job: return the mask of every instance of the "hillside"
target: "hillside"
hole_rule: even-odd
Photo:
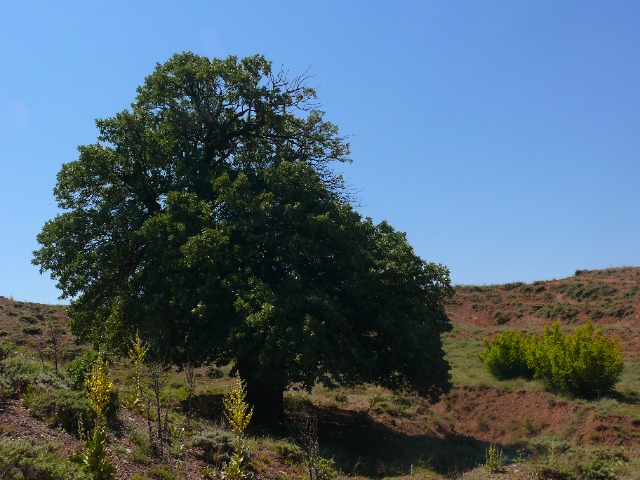
[[[408,392],[395,394],[372,385],[331,390],[318,387],[310,394],[292,390],[285,395],[290,425],[250,426],[251,466],[257,478],[307,478],[310,460],[294,441],[300,418],[318,418],[317,438],[323,460],[315,472],[318,478],[498,478],[627,479],[640,478],[640,447],[638,342],[640,338],[640,268],[631,267],[579,272],[567,279],[485,286],[458,286],[447,310],[454,327],[445,337],[445,345],[455,387],[434,406]],[[8,466],[16,455],[68,469],[58,476],[32,472],[24,478],[73,478],[78,474],[68,457],[84,448],[75,431],[59,419],[64,405],[50,399],[61,397],[55,389],[69,389],[53,379],[57,362],[61,376],[69,362],[80,357],[89,346],[76,344],[69,330],[64,307],[35,304],[0,297],[1,377],[15,380],[17,371],[23,371],[24,379],[8,390],[1,381],[0,446],[0,478],[10,478]],[[185,370],[165,369],[162,406],[168,426],[161,456],[152,450],[148,414],[132,405],[133,375],[128,359],[116,359],[110,370],[118,387],[121,407],[110,423],[109,452],[122,479],[189,479],[211,478],[229,446],[219,439],[210,452],[192,440],[206,432],[223,432],[221,399],[230,382],[227,369],[207,365],[195,370],[191,390]],[[538,382],[522,380],[500,382],[490,377],[478,357],[486,339],[508,329],[536,331],[556,319],[568,330],[590,320],[622,341],[626,371],[612,396],[590,402],[547,393]],[[484,465],[490,444],[497,444],[506,459],[505,472],[489,474]]]
[[[489,326],[507,324],[514,326],[528,327],[539,326],[555,319],[566,324],[579,324],[591,319],[599,324],[619,324],[632,325],[637,323],[640,304],[640,268],[634,267],[593,270],[577,270],[575,276],[559,280],[539,281],[528,284],[518,282],[501,285],[479,286],[457,286],[455,296],[448,308],[448,314],[455,325]]]

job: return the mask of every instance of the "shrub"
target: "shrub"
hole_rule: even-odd
[[[493,317],[495,321],[498,325],[503,325],[509,322],[510,318],[509,314],[500,311],[496,311],[493,316]]]
[[[39,335],[42,333],[42,329],[39,327],[27,327],[23,328],[22,332],[27,335]]]
[[[487,367],[491,375],[498,379],[509,379],[518,377],[529,378],[533,378],[533,371],[530,367],[527,360],[531,348],[535,341],[534,337],[520,332],[509,331],[498,335],[491,341],[485,340],[485,351],[480,353],[480,357]]]
[[[591,321],[569,334],[563,335],[557,322],[550,327],[546,326],[530,359],[535,372],[534,378],[541,380],[550,389],[585,398],[594,398],[610,392],[619,380],[623,370],[622,352],[618,340],[605,337],[600,329],[595,330]]]
[[[234,435],[226,431],[219,430],[217,431],[204,431],[194,436],[191,440],[191,446],[202,449],[206,461],[219,465],[226,463],[230,460],[234,450],[234,443],[235,439]]]
[[[9,356],[0,362],[0,374],[11,387],[13,390],[12,395],[21,395],[26,392],[27,386],[35,382],[38,377],[42,372],[42,368],[40,364],[33,359],[20,354]]]
[[[24,322],[32,325],[37,323],[37,319],[35,317],[27,315],[21,315],[19,319]]]
[[[91,349],[87,349],[83,354],[83,355],[71,361],[66,367],[66,374],[73,388],[80,391],[84,390],[85,386],[85,380],[91,372],[92,367],[99,355],[98,351]]]
[[[550,326],[545,326],[543,333],[538,338],[511,331],[500,334],[491,341],[485,340],[485,350],[479,355],[491,374],[498,379],[505,379],[519,377],[534,378],[543,382],[547,389],[589,399],[609,393],[620,378],[623,368],[622,352],[618,340],[605,337],[600,329],[595,329],[591,322],[566,335],[561,332],[559,324],[556,322]]]
[[[5,339],[0,342],[0,360],[4,360],[13,355],[14,355],[17,347],[15,344]]]
[[[0,478],[8,480],[82,480],[86,478],[85,473],[66,459],[63,453],[58,453],[59,445],[47,442],[36,445],[24,439],[18,439],[0,438]]]
[[[14,390],[12,386],[4,377],[0,377],[0,403],[3,403],[10,399],[14,394]]]
[[[25,403],[31,414],[46,421],[51,426],[63,429],[69,433],[74,435],[79,436],[79,430],[78,425],[81,420],[85,430],[90,430],[94,427],[96,416],[88,401],[82,393],[65,389],[54,390],[43,388],[29,394],[25,399]]]

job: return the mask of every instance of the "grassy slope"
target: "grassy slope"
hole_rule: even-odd
[[[605,478],[613,472],[620,478],[640,478],[639,452],[640,424],[637,413],[640,378],[637,362],[640,333],[640,268],[625,268],[580,273],[568,279],[522,284],[456,288],[456,297],[447,308],[455,329],[446,335],[445,343],[455,386],[453,391],[433,407],[411,394],[395,394],[373,386],[331,391],[317,387],[312,394],[291,391],[287,396],[288,413],[310,412],[319,418],[318,437],[323,456],[332,459],[343,474],[361,478],[486,478],[485,453],[490,443],[498,443],[510,462],[503,478],[578,478],[582,477]],[[519,380],[500,383],[487,375],[477,355],[485,339],[509,328],[537,331],[556,318],[567,328],[574,328],[590,318],[607,333],[621,338],[625,355],[626,371],[614,397],[591,402],[563,398],[544,392],[538,383]],[[202,478],[202,472],[211,466],[201,457],[201,451],[188,445],[190,437],[201,431],[219,428],[221,417],[220,399],[230,380],[207,366],[197,370],[195,398],[188,402],[185,372],[168,371],[163,396],[169,412],[171,436],[164,459],[153,458],[147,451],[148,427],[143,415],[126,408],[133,388],[131,367],[121,360],[112,369],[125,406],[112,428],[110,452],[119,468],[119,478],[132,478],[137,475],[153,478]],[[65,330],[59,337],[59,356],[61,364],[79,355],[86,346],[76,345],[68,331],[63,307],[16,302],[0,296],[0,333],[52,369],[51,333],[58,324]],[[300,478],[306,473],[304,458],[288,438],[291,434],[286,426],[252,428],[252,464],[261,478]],[[81,447],[73,437],[51,430],[46,423],[31,417],[21,405],[22,399],[11,400],[13,415],[0,415],[0,430],[7,439],[25,435],[23,429],[32,429],[35,435],[48,435],[63,445]]]

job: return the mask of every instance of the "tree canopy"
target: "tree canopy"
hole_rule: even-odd
[[[377,225],[359,215],[352,206],[341,176],[335,173],[332,163],[349,161],[348,144],[317,108],[315,92],[305,84],[307,79],[274,72],[265,57],[215,59],[184,53],[175,55],[147,77],[130,109],[96,122],[99,132],[97,143],[79,147],[79,158],[62,166],[54,192],[62,213],[44,225],[33,262],[56,279],[64,297],[71,299],[69,314],[74,334],[97,345],[118,345],[134,331],[153,341],[158,352],[175,362],[232,362],[247,384],[248,400],[256,405],[257,417],[282,413],[282,392],[292,383],[311,388],[317,381],[328,385],[370,382],[396,389],[408,387],[433,398],[450,386],[449,366],[444,359],[440,334],[450,328],[443,304],[452,293],[447,268],[419,259],[402,234],[384,222]]]

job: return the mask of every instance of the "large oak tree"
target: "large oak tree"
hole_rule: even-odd
[[[433,398],[450,386],[449,366],[444,359],[440,334],[450,328],[443,306],[451,291],[447,268],[420,260],[402,234],[385,223],[376,225],[353,210],[341,177],[332,170],[332,163],[348,161],[348,144],[316,108],[314,91],[306,86],[304,77],[288,78],[284,72],[274,73],[264,57],[213,59],[182,52],[174,56],[145,79],[131,108],[98,122],[98,143],[79,147],[79,158],[62,166],[54,192],[62,213],[44,225],[33,262],[56,278],[65,298],[71,299],[69,314],[75,334],[96,344],[118,346],[135,330],[154,343],[157,353],[175,362],[231,362],[247,384],[248,398],[261,418],[276,418],[283,413],[283,391],[291,385],[375,383],[395,389],[408,387]]]

